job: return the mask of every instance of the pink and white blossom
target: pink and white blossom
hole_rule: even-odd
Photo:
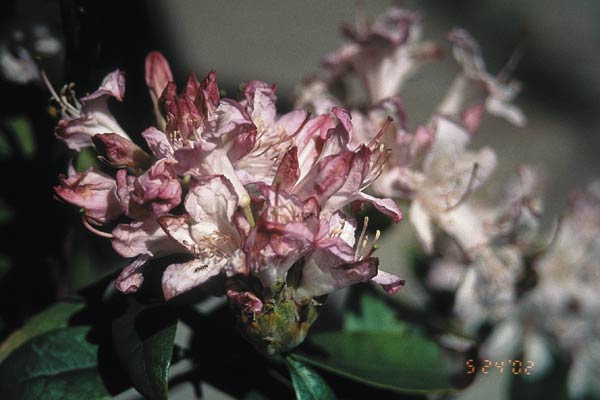
[[[355,283],[373,280],[392,293],[402,286],[403,280],[379,270],[373,246],[380,234],[372,241],[366,239],[364,229],[358,243],[354,243],[355,225],[350,204],[368,202],[398,223],[403,216],[393,200],[373,196],[365,192],[383,170],[389,156],[387,145],[377,138],[361,143],[354,136],[351,113],[336,106],[321,115],[312,116],[302,109],[279,115],[276,108],[275,85],[253,80],[244,86],[242,101],[221,98],[214,70],[201,82],[192,73],[182,91],[178,92],[169,65],[160,53],[152,52],[146,60],[146,81],[155,110],[157,126],[147,128],[141,135],[150,151],[146,152],[122,132],[108,114],[89,121],[112,122],[100,131],[79,131],[69,136],[80,123],[79,117],[87,112],[86,105],[114,96],[120,101],[124,93],[122,76],[118,71],[108,76],[99,90],[85,99],[80,114],[68,108],[70,118],[59,124],[72,130],[60,132],[75,151],[94,143],[107,165],[107,174],[91,171],[65,179],[56,192],[64,199],[85,209],[86,218],[96,224],[108,225],[118,217],[123,216],[110,235],[113,247],[122,257],[133,259],[117,278],[116,287],[125,294],[137,291],[143,283],[143,267],[153,259],[177,255],[182,261],[168,264],[162,275],[162,290],[167,301],[218,276],[226,278],[228,298],[242,314],[260,312],[264,304],[274,301],[282,290],[299,304],[312,304],[314,298]],[[300,268],[302,280],[295,282],[288,274],[297,274]]]
[[[70,149],[78,151],[86,147],[93,146],[92,139],[96,134],[109,133],[114,133],[126,139],[130,138],[120,126],[108,108],[108,99],[112,97],[122,102],[125,94],[125,79],[122,71],[116,70],[105,77],[100,87],[94,92],[78,100],[71,91],[70,95],[65,91],[59,96],[48,82],[48,86],[61,109],[62,118],[57,125],[55,132],[57,137],[64,142]],[[67,97],[71,96],[71,103]]]
[[[60,185],[54,187],[56,194],[65,201],[83,209],[84,217],[90,222],[96,225],[100,225],[115,219],[120,216],[121,210],[116,190],[117,186],[114,178],[112,178],[103,173],[91,168],[78,174],[71,166],[68,176],[60,176]]]
[[[511,103],[521,90],[518,82],[510,80],[508,69],[514,67],[509,64],[505,70],[495,77],[487,71],[479,45],[469,33],[461,29],[454,29],[448,34],[448,38],[453,44],[452,50],[454,57],[462,69],[460,74],[456,77],[444,99],[438,108],[438,112],[447,115],[455,116],[461,119],[471,132],[476,131],[479,126],[484,110],[493,115],[501,117],[517,126],[524,126],[526,118],[520,109]]]

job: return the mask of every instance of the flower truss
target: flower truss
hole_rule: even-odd
[[[516,312],[504,320],[492,335],[487,346],[493,352],[496,348],[511,347],[511,338],[522,337],[524,357],[536,361],[539,373],[547,373],[553,369],[555,354],[552,344],[556,343],[569,356],[571,365],[568,374],[568,388],[570,398],[583,398],[591,393],[597,393],[600,389],[597,378],[600,368],[600,359],[598,351],[600,347],[600,299],[597,288],[600,283],[600,272],[598,268],[600,253],[600,241],[598,237],[600,226],[600,182],[595,182],[586,189],[572,192],[569,206],[562,217],[551,242],[533,258],[532,266],[538,283],[524,295]]]
[[[392,7],[371,24],[359,19],[354,27],[344,27],[348,41],[340,49],[324,57],[321,70],[300,89],[296,104],[319,112],[336,106],[350,109],[355,132],[349,146],[375,140],[391,150],[389,161],[371,187],[373,194],[409,202],[409,219],[425,253],[431,256],[432,263],[426,282],[428,289],[454,292],[454,316],[462,320],[464,330],[475,335],[485,323],[498,327],[490,336],[487,350],[523,337],[524,352],[547,366],[552,363],[549,348],[540,345],[544,340],[556,342],[570,355],[572,362],[569,385],[572,396],[600,392],[596,377],[600,371],[597,285],[600,274],[598,267],[599,189],[595,186],[577,193],[550,241],[543,236],[539,228],[542,209],[540,173],[528,166],[519,166],[515,180],[508,183],[505,194],[484,202],[471,195],[489,181],[498,161],[492,148],[470,149],[471,140],[478,130],[485,112],[500,117],[517,126],[525,125],[525,116],[512,102],[519,90],[519,84],[509,78],[514,59],[495,77],[487,71],[479,45],[465,30],[455,29],[448,34],[453,56],[460,70],[430,118],[411,131],[399,92],[422,65],[439,57],[441,53],[437,45],[421,39],[421,22],[417,12]],[[358,96],[352,90],[352,80],[361,83],[362,91]],[[364,99],[357,105],[356,97]]]
[[[357,132],[350,144],[354,146],[370,140],[380,142],[390,149],[390,161],[384,166],[380,178],[372,184],[373,193],[403,201],[410,201],[409,218],[426,253],[435,253],[435,227],[454,240],[473,268],[455,268],[455,276],[468,275],[460,280],[457,313],[474,316],[472,304],[482,304],[486,314],[492,309],[508,310],[507,304],[514,300],[513,288],[519,269],[519,258],[512,247],[500,247],[493,245],[502,208],[482,209],[471,198],[471,194],[488,181],[496,166],[496,155],[490,147],[470,151],[469,144],[479,126],[485,111],[503,117],[520,127],[526,120],[519,109],[510,102],[518,93],[518,83],[509,80],[506,71],[495,77],[487,72],[477,43],[465,30],[455,29],[447,36],[453,46],[452,52],[460,68],[459,73],[430,119],[411,132],[401,98],[397,94],[422,65],[441,56],[439,45],[421,39],[421,19],[417,12],[392,7],[371,24],[359,21],[355,28],[346,27],[345,32],[350,42],[324,58],[320,73],[301,88],[297,103],[320,112],[334,106],[344,106],[351,101],[334,96],[333,89],[355,77],[362,85],[366,102],[350,111]],[[448,281],[448,274],[440,270],[437,276]],[[447,267],[455,262],[447,259],[443,264]],[[490,283],[482,287],[481,280]]]
[[[377,258],[373,256],[379,232],[371,240],[366,233],[366,220],[357,236],[357,223],[350,211],[366,201],[398,223],[402,217],[400,209],[391,199],[374,197],[364,192],[382,173],[390,151],[379,138],[358,144],[350,112],[337,106],[314,116],[301,109],[279,116],[275,106],[275,85],[253,80],[244,86],[242,101],[221,98],[214,70],[202,82],[192,73],[182,91],[177,90],[169,65],[160,53],[152,52],[146,59],[146,79],[158,124],[140,133],[146,144],[137,144],[119,125],[108,109],[107,102],[112,97],[121,102],[125,93],[124,75],[118,70],[107,75],[98,90],[78,100],[72,94],[52,92],[62,108],[62,117],[56,129],[56,136],[75,151],[94,146],[106,168],[77,172],[71,168],[54,189],[60,198],[82,209],[84,224],[93,232],[111,239],[114,250],[132,261],[120,274],[116,282],[117,289],[125,293],[136,292],[143,283],[143,267],[152,259],[176,254],[184,255],[185,261],[168,265],[161,276],[164,299],[169,300],[217,277],[224,277],[224,291],[242,322],[247,335],[260,348],[269,353],[281,352],[299,344],[316,315],[317,298],[349,285],[370,280],[379,283],[389,294],[397,291],[404,283],[400,278],[379,269]],[[294,327],[281,334],[280,324]]]
[[[497,228],[495,220],[502,210],[481,210],[470,195],[487,182],[495,169],[497,160],[494,151],[488,147],[478,150],[468,149],[471,139],[478,129],[485,111],[503,117],[520,127],[526,120],[519,109],[510,102],[518,93],[518,83],[509,80],[506,71],[496,77],[487,72],[478,44],[466,31],[457,28],[447,35],[460,71],[430,119],[411,131],[399,92],[422,65],[440,57],[441,46],[421,39],[421,19],[418,13],[400,8],[391,8],[370,24],[359,20],[355,27],[346,27],[344,31],[349,41],[338,50],[324,57],[320,73],[301,88],[296,105],[312,108],[318,112],[334,106],[343,106],[351,100],[336,97],[332,90],[340,84],[350,87],[347,83],[353,78],[363,85],[365,104],[350,111],[357,132],[350,144],[354,146],[370,140],[381,142],[390,150],[390,160],[383,168],[381,175],[371,186],[374,193],[401,201],[409,201],[409,218],[426,253],[440,252],[435,245],[436,228],[453,239],[473,266],[464,280],[460,279],[463,295],[458,296],[473,304],[488,303],[484,312],[514,297],[505,288],[512,288],[518,267],[510,267],[511,272],[495,273],[504,268],[506,256],[510,265],[516,257],[511,250],[492,246]],[[504,288],[494,301],[483,298],[499,291],[494,288]],[[452,278],[440,270],[441,280]],[[459,298],[456,311],[461,312],[461,302]],[[443,264],[449,268],[452,259]],[[488,280],[491,275],[502,278]],[[487,281],[484,286],[476,282]]]

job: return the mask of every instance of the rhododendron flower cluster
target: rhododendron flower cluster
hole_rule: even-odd
[[[348,42],[338,50],[324,57],[321,70],[300,88],[297,104],[321,112],[332,107],[348,106],[356,134],[351,138],[351,147],[370,140],[379,141],[391,150],[389,161],[371,187],[373,193],[409,203],[409,219],[424,251],[432,260],[426,280],[427,289],[454,293],[453,315],[461,320],[465,331],[477,336],[482,326],[494,328],[483,348],[484,357],[492,359],[512,348],[512,355],[522,354],[539,365],[540,374],[548,373],[554,352],[547,343],[557,343],[571,357],[572,369],[569,375],[570,395],[583,397],[599,390],[596,377],[600,369],[598,316],[598,236],[600,213],[598,184],[576,193],[568,210],[552,233],[546,234],[540,230],[542,209],[540,172],[521,164],[514,180],[508,183],[504,194],[492,199],[475,198],[474,193],[488,182],[499,162],[492,148],[470,149],[471,138],[477,133],[485,113],[500,117],[517,126],[525,125],[524,113],[511,102],[519,92],[519,84],[509,78],[514,58],[495,76],[487,72],[478,43],[463,29],[454,29],[447,36],[460,71],[430,117],[411,131],[399,94],[410,77],[418,72],[421,65],[438,57],[441,49],[433,43],[421,40],[420,16],[415,12],[392,7],[371,24],[359,18],[355,27],[344,27]],[[353,80],[361,83],[362,93],[355,94]]]
[[[598,242],[599,190],[594,186],[574,196],[571,207],[554,234],[542,233],[542,175],[532,167],[521,165],[503,193],[492,199],[473,195],[489,183],[499,161],[491,147],[473,148],[472,142],[486,112],[521,127],[526,117],[513,102],[520,85],[510,77],[515,60],[510,60],[497,76],[488,72],[478,44],[464,29],[454,29],[446,36],[459,71],[427,120],[410,125],[400,93],[422,65],[442,57],[441,45],[422,39],[421,17],[415,12],[393,6],[371,24],[359,17],[355,26],[342,28],[348,42],[323,58],[321,70],[299,88],[295,109],[282,115],[276,111],[275,86],[258,80],[245,84],[241,101],[221,97],[214,70],[201,81],[192,74],[181,91],[177,88],[167,61],[156,51],[146,57],[146,79],[157,124],[138,135],[127,135],[107,108],[110,96],[121,102],[126,89],[121,71],[110,73],[97,91],[78,100],[68,89],[53,94],[63,111],[55,134],[75,152],[93,146],[105,166],[77,173],[71,166],[55,189],[58,197],[82,209],[84,225],[93,232],[111,239],[115,252],[131,260],[116,279],[116,288],[125,293],[137,292],[144,283],[144,269],[152,259],[166,257],[167,265],[162,275],[162,289],[166,301],[210,281],[218,282],[237,316],[242,333],[260,350],[269,354],[283,353],[301,343],[316,317],[324,295],[359,282],[374,281],[393,295],[405,282],[395,275],[382,271],[374,254],[380,231],[369,239],[368,218],[357,222],[355,215],[365,202],[398,223],[403,217],[396,202],[406,203],[413,231],[430,265],[424,282],[430,294],[440,290],[454,294],[453,313],[467,333],[478,336],[482,326],[496,327],[482,347],[486,353],[509,335],[522,337],[523,351],[540,360],[552,358],[541,344],[548,337],[568,351],[574,361],[573,390],[589,385],[594,377],[577,371],[599,371],[597,321]]]
[[[143,267],[154,258],[184,254],[185,260],[167,266],[162,276],[162,287],[165,299],[169,300],[216,277],[225,277],[224,291],[256,346],[270,353],[285,351],[301,342],[320,304],[315,298],[359,282],[375,281],[392,294],[403,285],[403,280],[379,269],[378,260],[373,254],[379,231],[371,240],[366,233],[367,220],[358,233],[351,206],[367,202],[397,222],[402,219],[401,211],[391,199],[374,197],[364,192],[384,170],[391,151],[379,136],[360,144],[349,112],[337,106],[314,116],[303,110],[295,110],[283,115],[277,114],[275,86],[257,80],[244,85],[242,101],[221,98],[214,70],[201,82],[192,73],[182,91],[178,91],[168,64],[160,53],[153,52],[146,59],[146,79],[158,124],[140,133],[146,144],[134,142],[135,135],[126,134],[109,111],[107,103],[110,96],[121,102],[125,94],[124,75],[117,70],[106,77],[97,91],[78,100],[72,95],[53,93],[63,112],[55,134],[75,151],[94,146],[106,168],[76,172],[72,167],[54,189],[60,198],[82,209],[84,224],[94,232],[111,239],[114,250],[132,261],[117,277],[116,288],[125,293],[136,292],[143,283]],[[289,326],[288,334],[278,334],[280,323]],[[380,129],[386,130],[385,120]]]
[[[454,279],[461,284],[456,307],[460,314],[463,302],[469,303],[467,315],[474,316],[474,304],[484,304],[485,313],[499,305],[506,310],[505,303],[514,299],[512,291],[519,269],[520,256],[509,249],[494,246],[499,210],[483,209],[472,200],[472,194],[487,182],[495,169],[497,161],[494,151],[488,147],[477,150],[468,149],[470,142],[479,127],[485,111],[505,118],[516,125],[524,125],[525,118],[519,109],[510,102],[518,92],[519,84],[509,80],[508,69],[496,77],[487,72],[478,44],[465,30],[455,29],[447,35],[460,71],[431,117],[411,131],[401,98],[398,94],[412,76],[418,72],[421,66],[440,57],[440,45],[421,39],[421,19],[418,13],[398,8],[391,8],[370,24],[359,19],[355,27],[345,27],[344,31],[349,41],[338,50],[324,57],[321,71],[301,88],[297,104],[320,112],[328,108],[355,102],[358,96],[364,102],[349,110],[357,133],[350,145],[372,140],[382,141],[390,150],[390,158],[372,187],[374,193],[401,201],[409,201],[409,219],[426,254],[443,251],[436,243],[436,230],[453,239],[472,266],[465,277]],[[362,96],[352,92],[352,79],[362,83]],[[341,83],[348,98],[339,98],[333,92]],[[443,270],[436,274],[443,280],[453,280]],[[492,301],[490,293],[500,293]],[[446,266],[456,263],[447,259]],[[460,277],[466,272],[453,274]]]

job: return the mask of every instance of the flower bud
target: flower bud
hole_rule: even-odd
[[[103,134],[97,134],[93,136],[93,142],[104,161],[114,167],[127,167],[135,171],[140,171],[149,168],[152,164],[152,160],[148,154],[133,142],[114,133],[105,133]]]
[[[318,315],[321,304],[313,299],[300,303],[289,298],[286,286],[284,284],[282,290],[263,303],[255,296],[248,292],[242,293],[228,290],[228,296],[232,307],[237,316],[238,326],[243,337],[247,340],[260,352],[267,355],[275,355],[292,350],[303,342],[310,328]],[[259,303],[263,306],[259,311],[255,306]],[[254,307],[247,305],[248,300]]]

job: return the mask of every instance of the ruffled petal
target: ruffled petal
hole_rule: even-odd
[[[86,218],[91,222],[99,225],[115,219],[121,214],[121,207],[116,192],[117,187],[115,179],[95,170],[91,168],[81,173],[72,172],[68,177],[62,176],[60,178],[61,184],[53,188],[60,198],[78,207],[83,208]]]
[[[143,282],[144,278],[140,270],[143,266],[150,258],[148,255],[143,255],[138,257],[135,261],[123,269],[119,275],[116,280],[115,285],[118,290],[123,293],[132,293],[137,291],[141,286]]]
[[[154,257],[178,253],[185,253],[185,249],[178,243],[165,233],[156,220],[151,218],[140,221],[135,221],[129,224],[118,224],[112,232],[113,236],[112,243],[113,249],[123,257],[134,257],[140,255],[148,255]]]
[[[405,281],[401,279],[397,276],[393,274],[380,270],[378,270],[377,275],[370,279],[380,285],[381,285],[384,290],[390,295],[395,293],[405,285]]]
[[[173,158],[174,149],[170,142],[169,142],[165,133],[153,127],[148,127],[142,134],[150,150],[154,156],[158,159],[169,158]]]
[[[211,222],[219,232],[230,232],[232,229],[234,212],[236,211],[239,200],[232,185],[224,176],[218,175],[194,181],[192,186],[186,197],[184,204],[187,211],[193,219],[199,224]]]

